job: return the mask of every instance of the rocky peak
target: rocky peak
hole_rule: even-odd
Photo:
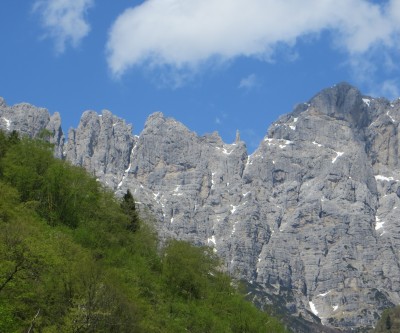
[[[248,156],[245,144],[238,134],[233,144],[225,144],[217,132],[200,137],[177,121],[158,112],[149,117],[139,138],[132,135],[132,127],[108,111],[98,114],[92,111],[85,112],[77,129],[70,129],[65,158],[76,164],[85,167],[119,195],[130,188],[143,212],[149,210],[157,219],[156,226],[162,241],[172,237],[210,246],[222,259],[226,270],[248,282],[255,301],[261,306],[273,302],[292,315],[333,328],[355,331],[371,326],[385,307],[400,303],[400,224],[397,212],[400,206],[399,128],[400,120],[400,101],[391,102],[362,95],[357,89],[347,84],[338,84],[319,93],[308,102],[299,104],[292,112],[284,115],[271,125],[266,136],[252,155]],[[13,112],[3,105],[0,109],[0,127],[25,131],[43,126],[56,133],[60,120],[56,114],[49,119],[48,113],[28,106],[14,107]],[[298,332],[310,332],[309,326],[302,330],[299,325]]]
[[[27,103],[22,103],[12,106],[8,106],[3,98],[0,98],[0,129],[1,129],[7,132],[15,130],[19,132],[21,135],[35,138],[39,136],[44,130],[48,130],[50,133],[49,140],[54,146],[55,157],[63,158],[64,135],[61,126],[61,117],[57,112],[51,116],[46,108],[39,108]]]
[[[313,111],[321,113],[338,120],[345,120],[354,128],[363,128],[368,126],[370,121],[368,116],[367,105],[363,102],[363,98],[359,90],[352,86],[346,83],[341,83],[329,88],[325,89],[312,98],[309,104]]]
[[[103,110],[101,116],[93,111],[85,111],[82,116],[79,125],[77,129],[70,129],[66,152],[66,159],[74,164],[82,166],[91,172],[95,173],[99,180],[110,187],[115,189],[122,178],[125,170],[127,169],[130,163],[130,157],[132,149],[136,140],[132,133],[132,126],[128,124],[122,119],[115,116],[108,110]]]

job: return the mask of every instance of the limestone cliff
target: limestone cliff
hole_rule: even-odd
[[[400,204],[399,130],[400,118],[400,100],[393,102],[362,95],[357,89],[347,84],[340,84],[319,93],[309,101],[298,105],[293,112],[279,118],[270,128],[257,150],[250,156],[240,137],[232,144],[225,144],[217,133],[199,137],[180,123],[159,113],[151,114],[140,137],[132,136],[132,127],[106,110],[100,115],[92,111],[84,113],[77,130],[70,130],[66,149],[62,149],[63,139],[58,116],[49,117],[48,112],[25,104],[9,107],[0,99],[0,127],[7,130],[17,130],[35,137],[43,127],[49,129],[58,152],[64,152],[64,158],[86,168],[120,195],[129,188],[140,203],[156,216],[159,234],[164,239],[173,237],[211,246],[224,260],[225,268],[237,277],[248,281],[254,301],[261,306],[276,301],[294,316],[342,330],[360,329],[372,326],[384,308],[400,303],[400,220],[396,212]]]

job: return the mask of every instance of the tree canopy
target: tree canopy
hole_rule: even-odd
[[[208,247],[196,247],[184,242],[171,240],[160,250],[156,234],[150,225],[140,220],[132,195],[129,191],[122,199],[118,199],[82,169],[53,158],[52,147],[43,140],[20,139],[16,133],[9,135],[0,133],[0,332],[41,332],[45,333],[66,332],[76,333],[85,332],[130,332],[199,332],[229,332],[286,332],[280,321],[258,310],[239,293],[228,276],[220,271],[220,261]]]

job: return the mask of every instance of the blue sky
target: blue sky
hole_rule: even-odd
[[[290,112],[296,103],[306,101],[321,89],[342,81],[350,82],[366,94],[394,99],[400,96],[400,0],[375,1],[359,0],[162,0],[135,1],[81,0],[38,0],[26,1],[2,0],[0,6],[3,15],[0,24],[1,47],[0,56],[0,94],[9,105],[26,102],[61,113],[64,131],[76,126],[83,111],[107,109],[133,124],[135,134],[139,134],[148,116],[157,110],[182,122],[200,135],[217,130],[227,144],[232,142],[238,128],[251,153],[256,148],[270,124],[282,114]]]

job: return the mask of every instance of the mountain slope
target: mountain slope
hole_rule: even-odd
[[[245,144],[239,138],[232,144],[224,144],[218,134],[198,136],[176,121],[157,113],[150,116],[140,137],[133,137],[130,126],[107,112],[100,116],[93,112],[85,113],[79,126],[70,137],[64,157],[91,170],[118,194],[130,189],[137,199],[157,217],[159,235],[166,240],[171,237],[211,246],[224,260],[226,270],[256,286],[254,296],[261,305],[277,299],[284,303],[288,312],[306,319],[346,330],[372,326],[383,309],[400,302],[399,230],[400,222],[396,213],[400,197],[398,156],[400,109],[400,100],[394,102],[363,96],[356,88],[344,83],[322,91],[306,103],[299,104],[292,113],[283,116],[270,127],[267,135],[253,154],[248,155]]]

